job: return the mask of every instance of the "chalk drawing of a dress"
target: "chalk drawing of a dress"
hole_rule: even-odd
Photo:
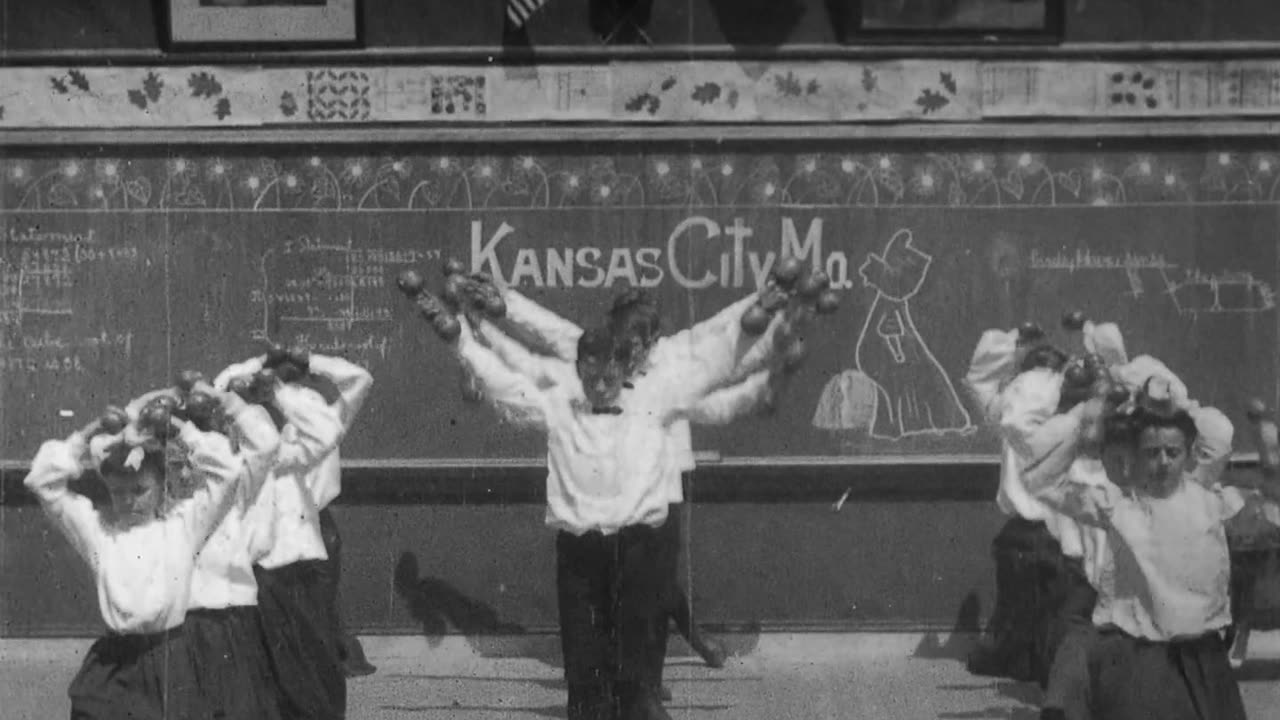
[[[949,376],[929,349],[914,322],[909,301],[921,290],[933,257],[914,247],[911,231],[904,229],[894,234],[880,254],[869,254],[859,270],[865,285],[878,291],[858,339],[855,352],[855,370],[846,370],[827,384],[813,421],[816,427],[831,429],[868,429],[872,438],[894,440],[913,436],[971,432],[975,427]]]

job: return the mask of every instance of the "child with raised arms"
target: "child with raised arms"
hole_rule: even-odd
[[[1078,406],[1063,418],[1061,439],[1102,460],[1094,465],[1072,461],[1066,474],[1055,458],[1026,474],[1027,487],[1043,502],[1084,524],[1105,529],[1113,551],[1114,576],[1099,588],[1099,605],[1108,609],[1104,624],[1096,616],[1097,635],[1088,653],[1089,697],[1081,698],[1088,716],[1101,719],[1172,718],[1227,720],[1245,717],[1239,690],[1229,665],[1222,633],[1231,623],[1228,595],[1229,560],[1224,525],[1246,502],[1237,489],[1202,483],[1195,473],[1194,445],[1199,432],[1190,413],[1176,405],[1167,379],[1155,378],[1130,397],[1095,398]]]
[[[319,504],[335,496],[335,469],[330,461],[346,431],[345,419],[353,417],[360,403],[329,405],[318,391],[292,381],[277,389],[277,423],[281,425],[281,450],[269,483],[269,497],[250,514],[253,567],[268,653],[285,720],[338,720],[346,715],[346,679],[338,646],[340,626],[327,585],[328,559],[319,519]],[[312,356],[305,360],[318,371],[333,366],[336,377],[330,379],[340,390],[358,388],[361,400],[369,383],[346,376],[368,373],[342,360]],[[215,387],[230,386],[240,378],[257,376],[270,359],[265,355],[226,368],[215,381]],[[295,378],[284,373],[283,379],[301,379],[302,369],[296,368]]]
[[[574,376],[558,373],[535,380],[512,369],[495,348],[504,334],[485,318],[449,317],[442,303],[422,291],[420,280],[412,295],[483,388],[485,395],[508,420],[541,429],[548,435],[548,525],[557,529],[557,579],[570,720],[622,717],[663,719],[669,717],[658,700],[660,679],[654,671],[653,657],[669,618],[662,601],[667,588],[659,530],[666,518],[670,493],[669,426],[711,392],[737,377],[750,376],[769,359],[780,323],[766,321],[755,339],[743,330],[745,315],[760,299],[753,294],[704,323],[656,343],[647,356],[647,372],[623,395],[626,357],[608,327],[584,331],[576,342]]]
[[[234,395],[208,390],[230,417],[236,433],[255,438],[236,453],[225,435],[201,429],[170,414],[177,401],[150,403],[160,397],[172,397],[173,390],[153,392],[131,406],[135,413],[108,422],[125,426],[121,432],[104,433],[104,423],[97,422],[63,440],[43,443],[24,482],[37,497],[46,514],[88,565],[96,585],[100,611],[109,633],[93,644],[69,689],[74,720],[160,720],[216,717],[205,687],[208,659],[185,628],[196,556],[235,504],[238,483],[251,476],[245,466],[267,461],[277,448],[278,438],[259,414]],[[102,511],[67,485],[81,474],[88,455],[110,493],[110,506]],[[170,495],[169,488],[180,478],[184,491]]]

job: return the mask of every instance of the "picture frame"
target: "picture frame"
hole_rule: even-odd
[[[358,44],[360,27],[359,0],[167,0],[168,30],[170,45],[175,47],[245,45],[254,47],[293,48],[300,46],[353,46]]]
[[[883,43],[948,44],[995,43],[1006,44],[1031,43],[1056,43],[1061,41],[1064,16],[1064,0],[850,0],[852,6],[853,42]]]

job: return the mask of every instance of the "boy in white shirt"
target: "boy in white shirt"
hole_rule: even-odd
[[[331,612],[335,625],[335,642],[346,677],[357,677],[372,674],[377,669],[368,662],[358,639],[346,631],[342,620],[339,590],[341,571],[341,536],[330,505],[341,493],[341,470],[340,449],[335,447],[314,473],[314,497],[327,558],[316,589],[324,602],[331,606]],[[373,385],[372,376],[367,370],[343,359],[293,350],[288,355],[301,377],[297,382],[322,394],[336,409],[342,424],[344,437],[349,432]]]
[[[1045,506],[1028,492],[1022,482],[1023,470],[1039,461],[1044,449],[1033,440],[1041,424],[1083,398],[1062,388],[1069,358],[1062,351],[1041,343],[1042,331],[1030,324],[1014,331],[985,331],[975,351],[965,384],[987,419],[1001,434],[1001,467],[997,504],[1005,514],[1013,516],[994,543],[998,565],[997,606],[990,623],[994,646],[983,648],[969,659],[971,672],[1037,680],[1045,688],[1049,683],[1054,656],[1072,617],[1087,618],[1094,604],[1093,570],[1101,551],[1094,546],[1104,538]],[[1010,563],[1010,545],[1015,539],[1031,545],[1015,553],[1021,558],[1029,554],[1029,561]],[[1040,594],[1046,570],[1053,574],[1049,593]],[[1029,567],[1031,576],[1018,576],[1016,569]],[[1093,327],[1085,327],[1086,337],[1092,336]],[[1089,368],[1078,362],[1078,374]]]
[[[346,680],[338,644],[340,626],[331,595],[327,590],[328,556],[320,528],[319,509],[338,494],[339,477],[333,460],[350,418],[358,411],[359,403],[329,405],[314,388],[288,386],[288,397],[304,401],[292,418],[283,423],[281,460],[271,470],[269,512],[258,515],[251,532],[257,534],[254,572],[268,649],[286,720],[340,720],[346,712]],[[312,373],[328,375],[337,387],[366,387],[368,380],[350,377],[368,373],[346,361],[312,355],[309,360]],[[239,377],[252,376],[262,369],[267,359],[264,355],[227,368],[214,382],[221,388]]]
[[[669,427],[669,503],[667,519],[662,528],[664,553],[662,565],[670,583],[663,603],[684,638],[710,667],[723,667],[726,653],[721,642],[703,633],[693,621],[689,599],[680,584],[678,556],[682,545],[681,516],[684,506],[683,475],[696,467],[691,442],[690,421],[703,425],[726,425],[776,398],[784,373],[766,369],[717,389],[700,400],[686,416],[673,421]],[[577,341],[583,331],[576,325],[507,287],[500,293],[507,310],[503,318],[494,324],[507,328],[509,333],[550,354],[538,354],[532,349],[512,346],[505,338],[492,338],[491,345],[512,369],[546,385],[573,376]],[[623,352],[623,393],[634,388],[633,378],[644,374],[643,366],[662,329],[657,302],[643,290],[632,289],[616,297],[608,316],[609,329]],[[654,645],[654,659],[659,677],[666,657],[665,629],[662,638]],[[664,685],[660,691],[664,700],[671,698]]]
[[[513,370],[496,347],[517,345],[489,320],[460,318],[455,352],[505,419],[542,429],[548,434],[548,525],[557,529],[558,589],[570,720],[622,717],[626,720],[669,717],[658,700],[660,678],[654,675],[653,660],[669,619],[662,602],[667,586],[661,563],[663,551],[657,529],[666,521],[670,491],[668,439],[670,422],[687,415],[702,397],[734,378],[759,368],[743,367],[745,357],[761,363],[768,359],[779,323],[773,322],[760,337],[748,341],[738,320],[758,299],[753,294],[699,326],[658,342],[650,353],[645,373],[623,397],[624,360],[610,331],[600,327],[580,334],[574,350],[576,373],[570,376],[556,370],[537,379]],[[440,303],[418,301],[437,315]]]

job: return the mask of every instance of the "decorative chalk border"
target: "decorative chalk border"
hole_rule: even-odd
[[[707,154],[548,155],[535,152],[504,157],[479,154],[376,157],[349,155],[278,155],[271,157],[177,156],[165,158],[124,158],[110,154],[56,158],[0,157],[0,209],[17,212],[292,211],[409,211],[599,207],[867,207],[926,206],[990,207],[1164,204],[1280,203],[1280,143],[1273,151],[1241,150],[1225,144],[1215,152],[1136,154],[1126,152],[1044,153],[1013,148],[1006,154]]]

